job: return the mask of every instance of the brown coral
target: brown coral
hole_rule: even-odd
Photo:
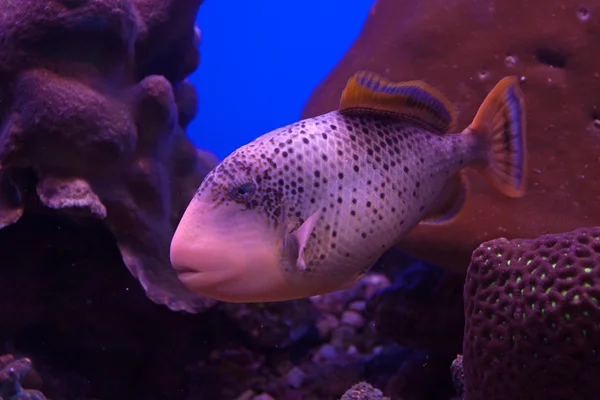
[[[481,244],[473,254],[464,291],[466,321],[463,362],[466,400],[519,398],[534,399],[560,398],[577,399],[595,398],[600,390],[600,324],[600,227],[579,229],[568,233],[547,235],[531,240],[522,239],[514,240],[499,239]]]
[[[74,216],[90,216],[104,221],[114,234],[127,267],[137,277],[151,299],[174,310],[199,311],[211,306],[213,302],[190,293],[179,281],[173,272],[168,259],[169,243],[176,223],[203,176],[214,164],[214,159],[203,160],[185,136],[184,128],[195,112],[195,93],[190,84],[181,81],[197,67],[199,33],[194,27],[195,13],[201,1],[169,0],[87,0],[15,1],[1,0],[0,5],[0,194],[0,227],[15,223],[24,212],[43,213],[53,210]]]
[[[600,40],[600,1],[541,0],[524,2],[517,0],[494,1],[448,0],[377,0],[371,10],[361,33],[344,57],[313,93],[304,110],[303,117],[309,117],[335,109],[347,79],[359,69],[370,69],[396,80],[422,79],[438,88],[452,100],[458,110],[458,127],[464,127],[470,123],[486,94],[501,77],[512,74],[523,77],[522,87],[525,94],[528,114],[529,181],[527,196],[517,200],[505,198],[475,173],[469,172],[472,194],[463,217],[445,226],[418,226],[401,246],[424,260],[465,271],[472,252],[481,242],[499,237],[534,237],[552,232],[565,232],[582,227],[600,225],[600,213],[595,213],[600,192],[600,169],[596,168],[600,143],[600,88],[598,44]]]

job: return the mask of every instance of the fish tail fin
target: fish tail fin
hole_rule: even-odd
[[[463,133],[478,136],[483,140],[485,155],[484,165],[474,166],[483,176],[501,192],[508,197],[516,198],[524,195],[526,184],[527,155],[526,144],[526,119],[524,97],[518,83],[518,78],[514,76],[502,78],[484,100],[471,124]]]

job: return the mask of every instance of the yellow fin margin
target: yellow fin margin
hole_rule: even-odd
[[[456,113],[452,104],[442,93],[422,81],[410,81],[394,83],[379,75],[369,71],[359,71],[350,78],[342,94],[338,111],[347,115],[365,114],[380,115],[410,120],[423,124],[429,128],[441,133],[445,133],[453,131],[456,125]]]

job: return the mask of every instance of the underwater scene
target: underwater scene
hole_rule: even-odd
[[[600,41],[600,0],[477,0],[308,0],[304,2],[195,0],[0,0],[0,400],[595,400],[600,398]]]

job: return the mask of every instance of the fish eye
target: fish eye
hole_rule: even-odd
[[[229,193],[232,198],[236,201],[241,202],[245,202],[251,199],[254,194],[256,190],[255,184],[251,182],[247,182],[236,186],[231,189]]]

